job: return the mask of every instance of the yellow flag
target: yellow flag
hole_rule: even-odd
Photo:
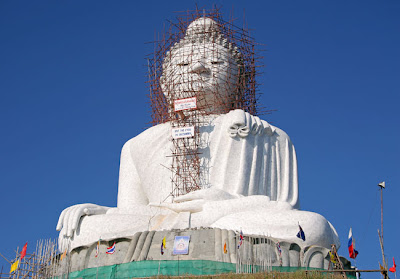
[[[19,263],[19,259],[11,265],[10,273],[14,272],[18,267]]]
[[[62,261],[66,255],[67,249],[65,249],[64,253],[61,255],[60,260]]]
[[[334,254],[329,251],[330,257],[331,262],[336,264],[336,260]]]
[[[381,274],[385,275],[385,268],[379,263],[381,262],[378,262],[380,267],[381,273]]]
[[[164,237],[162,241],[163,247],[164,248],[166,248],[166,237]]]

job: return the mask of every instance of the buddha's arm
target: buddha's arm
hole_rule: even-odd
[[[148,204],[141,188],[140,181],[130,153],[130,140],[124,146],[121,153],[120,174],[118,196],[118,208],[112,208],[88,203],[75,205],[64,209],[60,215],[56,228],[56,230],[60,231],[60,237],[72,237],[77,229],[81,218],[86,215],[113,214],[124,213],[128,213],[136,209],[136,214],[142,206]]]
[[[136,167],[133,158],[132,153],[135,150],[131,150],[132,140],[129,140],[123,147],[121,153],[118,194],[117,209],[113,209],[108,213],[113,213],[113,211],[117,211],[120,213],[126,213],[137,212],[138,208],[148,205],[148,200],[142,188],[142,184]]]
[[[276,130],[277,136],[278,134],[277,149],[278,153],[280,154],[277,161],[277,169],[280,168],[279,176],[277,180],[276,189],[276,200],[282,202],[286,202],[290,204],[293,208],[298,209],[299,207],[298,186],[297,163],[295,148],[287,134],[283,131],[277,128]]]

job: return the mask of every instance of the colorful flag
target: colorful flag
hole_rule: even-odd
[[[11,265],[10,273],[14,272],[18,267],[19,263],[19,259]]]
[[[356,249],[355,251],[355,240],[353,238],[352,233],[352,229],[350,228],[348,239],[348,245],[349,257],[353,259],[357,258],[358,252]]]
[[[97,243],[95,257],[98,257],[99,253],[100,239],[99,239]]]
[[[22,260],[26,255],[27,245],[27,241],[26,243],[23,247],[21,251],[21,255],[20,259]]]
[[[389,269],[390,272],[395,273],[396,271],[396,266],[394,256],[393,259],[393,266],[390,268]]]
[[[382,275],[385,275],[385,271],[384,267],[380,264],[380,261],[379,263],[378,261],[381,272]]]
[[[225,241],[224,248],[223,252],[224,250],[224,254],[227,254],[227,246]]]
[[[61,262],[65,257],[67,252],[67,249],[65,249],[65,250],[61,256],[60,259]]]
[[[165,254],[164,253],[164,249],[166,248],[166,238],[165,236],[162,240],[161,247],[161,255]]]
[[[299,225],[298,224],[299,228],[299,231],[296,236],[304,241],[306,240],[305,234],[301,226]]]
[[[335,256],[331,251],[329,251],[330,259],[331,262],[335,264],[337,263]]]
[[[282,251],[281,248],[280,244],[278,241],[276,245],[280,256],[281,256]]]
[[[107,248],[106,254],[114,254],[115,250],[115,243],[114,241],[113,245]]]
[[[238,250],[240,247],[243,243],[243,233],[241,229],[239,239]]]

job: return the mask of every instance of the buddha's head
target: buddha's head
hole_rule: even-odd
[[[231,105],[233,98],[238,91],[239,77],[241,65],[240,60],[241,56],[236,47],[229,43],[221,33],[216,22],[212,19],[203,17],[192,22],[187,29],[184,38],[174,45],[166,54],[163,63],[163,69],[160,83],[164,94],[170,103],[174,100],[192,97],[197,97],[197,105],[199,109],[210,113],[226,111]]]

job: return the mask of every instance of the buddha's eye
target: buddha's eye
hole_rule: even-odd
[[[219,65],[225,63],[221,60],[217,60],[215,61],[211,61],[211,64],[214,65]]]

